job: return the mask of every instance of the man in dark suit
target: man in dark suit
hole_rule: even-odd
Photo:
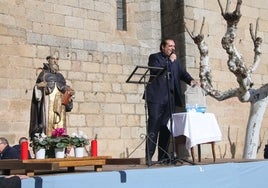
[[[19,141],[20,142],[12,147],[15,148],[18,152],[21,157],[21,146],[22,142],[28,142],[28,138],[24,137],[20,137]],[[31,159],[31,155],[29,149],[28,152],[28,159]]]
[[[8,140],[6,138],[2,137],[0,137],[0,160],[5,159],[20,159],[20,155],[18,151],[14,148],[10,146]]]
[[[168,151],[170,132],[166,126],[170,117],[171,113],[174,113],[175,106],[182,106],[181,95],[181,87],[180,82],[181,80],[190,85],[194,85],[198,83],[191,76],[182,66],[175,53],[175,44],[174,40],[170,39],[166,39],[161,42],[160,47],[160,52],[152,54],[149,57],[148,66],[153,67],[161,67],[165,69],[156,79],[152,76],[150,78],[151,83],[147,85],[145,93],[145,97],[148,107],[148,122],[147,133],[148,137],[146,145],[146,160],[147,164],[150,163],[155,152],[156,148],[157,138],[158,140],[158,162],[169,159]],[[156,70],[152,69],[150,73],[152,75],[156,75]]]

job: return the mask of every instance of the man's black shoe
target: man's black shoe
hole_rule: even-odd
[[[163,158],[157,161],[161,164],[169,164],[171,162],[170,158]]]

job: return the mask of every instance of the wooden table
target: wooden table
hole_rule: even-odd
[[[96,157],[85,157],[77,158],[73,157],[65,158],[60,159],[60,158],[35,159],[24,160],[12,159],[0,160],[0,170],[2,170],[2,174],[6,175],[10,175],[11,174],[11,170],[18,170],[22,169],[25,170],[25,174],[29,176],[34,176],[35,169],[36,170],[48,170],[55,171],[60,169],[61,168],[67,168],[68,173],[69,172],[73,172],[75,171],[75,167],[88,166],[94,166],[94,170],[97,171],[102,171],[102,166],[106,164],[106,159],[110,159],[112,157],[108,156],[100,156]]]

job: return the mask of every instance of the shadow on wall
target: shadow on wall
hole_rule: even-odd
[[[231,136],[231,132],[230,134],[231,129],[232,128],[228,127],[228,133],[227,135],[230,148],[231,158],[234,159],[235,159],[236,149],[238,137],[238,132],[239,132],[237,128],[237,131],[235,141],[232,141]],[[225,158],[227,153],[227,144],[225,144],[224,150],[223,154],[221,151],[221,147],[219,145],[218,148],[220,152],[220,156],[221,158]]]

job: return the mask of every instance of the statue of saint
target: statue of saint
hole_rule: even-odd
[[[39,74],[34,87],[33,92],[31,104],[30,124],[29,131],[29,135],[32,139],[36,133],[44,133],[48,136],[51,136],[52,130],[58,128],[66,128],[66,112],[70,112],[73,107],[72,95],[73,96],[75,92],[67,85],[64,77],[59,71],[58,59],[55,55],[51,55],[45,59],[49,62],[43,64],[43,68],[37,69],[42,71]]]

